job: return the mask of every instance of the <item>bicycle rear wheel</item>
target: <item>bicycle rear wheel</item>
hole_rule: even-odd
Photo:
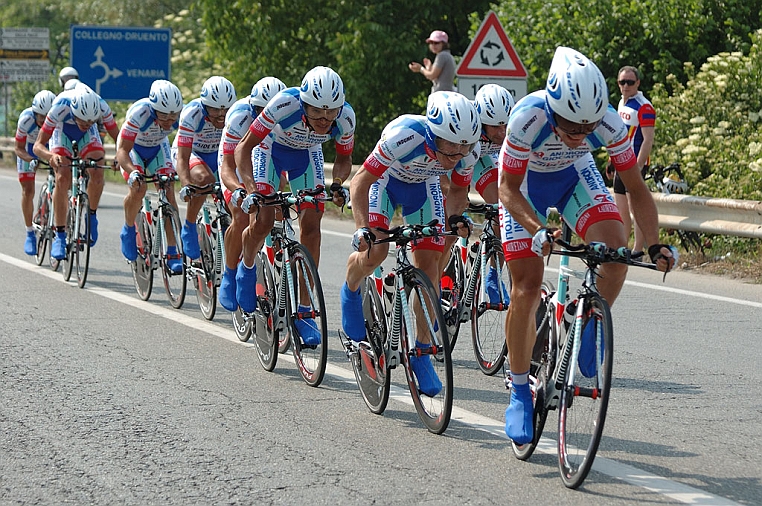
[[[238,308],[232,314],[233,325],[236,335],[241,342],[247,342],[251,336],[252,332],[252,323],[251,319],[245,318],[242,311]]]
[[[70,281],[74,263],[74,255],[75,239],[73,235],[75,231],[76,214],[70,197],[67,210],[66,229],[66,247],[65,256],[62,261],[63,265],[62,273],[65,281]]]
[[[453,375],[448,336],[437,290],[425,274],[418,269],[413,269],[411,273],[407,274],[405,290],[409,312],[403,310],[401,339],[403,350],[403,361],[411,395],[419,416],[430,432],[440,434],[446,430],[451,417],[453,397]],[[434,371],[442,386],[436,395],[427,395],[420,391],[419,382],[412,369],[410,361],[412,356],[418,356],[419,360],[429,358]],[[419,346],[418,342],[424,343],[430,341],[430,346]]]
[[[152,292],[153,282],[153,243],[151,226],[148,222],[145,213],[142,211],[138,213],[136,221],[136,240],[138,255],[132,267],[134,284],[139,297],[144,301],[149,299]]]
[[[217,301],[217,292],[215,284],[215,257],[216,251],[212,244],[210,236],[207,233],[206,226],[200,217],[197,226],[197,232],[200,249],[200,259],[196,263],[200,264],[193,270],[194,274],[194,283],[199,307],[205,319],[209,320],[213,319],[216,311]]]
[[[504,259],[502,248],[497,238],[492,237],[489,244],[483,246],[488,248],[485,258],[486,264],[487,280],[482,279],[483,268],[477,269],[471,320],[473,349],[478,367],[485,375],[494,375],[502,366],[506,356],[507,350],[505,335],[505,321],[510,301],[511,279],[507,263]],[[482,258],[480,254],[478,261]]]
[[[374,279],[369,277],[365,279],[362,285],[363,309],[365,320],[367,341],[352,344],[357,352],[351,355],[351,361],[359,388],[364,401],[372,413],[377,414],[383,413],[388,403],[390,391],[390,371],[387,367],[385,351],[385,344],[387,337],[386,321],[381,299],[376,288]]]
[[[462,256],[462,249],[457,241],[452,247],[450,251],[450,258],[442,274],[441,281],[441,301],[443,312],[447,327],[451,352],[454,347],[458,337],[460,325],[460,310],[464,289],[465,268]]]
[[[559,414],[558,461],[562,479],[566,487],[577,488],[583,482],[592,466],[600,441],[604,427],[611,386],[611,380],[613,356],[613,329],[611,315],[608,304],[600,295],[594,293],[583,297],[583,329],[588,325],[595,325],[595,342],[594,354],[596,365],[591,378],[584,377],[577,360],[571,360],[574,366],[574,381],[572,385],[565,377],[559,405]]]
[[[301,244],[289,245],[291,275],[295,300],[289,302],[286,306],[289,313],[288,321],[292,339],[292,348],[298,370],[307,384],[314,387],[319,385],[324,377],[327,360],[327,317],[321,281],[314,261],[308,250]],[[309,308],[302,307],[295,313],[290,313],[295,305],[301,306],[302,299],[309,301]],[[286,290],[287,297],[291,296],[289,290]],[[303,290],[307,291],[302,298]]]
[[[272,269],[270,267],[265,252],[259,251],[255,259],[255,265],[257,276],[256,290],[257,300],[257,307],[253,315],[253,330],[251,323],[249,327],[254,333],[254,343],[257,350],[257,356],[263,368],[267,371],[271,371],[275,368],[278,357],[278,332],[276,327],[277,295]]]
[[[187,282],[185,259],[182,248],[180,219],[176,210],[170,206],[166,206],[158,213],[158,219],[164,222],[159,224],[161,228],[161,237],[157,238],[160,242],[160,246],[159,250],[161,251],[160,266],[165,289],[171,305],[178,310],[183,304],[185,299]],[[176,244],[176,254],[171,256],[168,252],[169,245],[168,236],[168,230],[171,230]],[[181,262],[181,268],[180,272],[173,272],[168,261],[178,258]]]

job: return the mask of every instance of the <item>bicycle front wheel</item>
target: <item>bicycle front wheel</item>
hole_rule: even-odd
[[[253,315],[254,331],[254,343],[257,350],[257,356],[263,368],[267,371],[272,371],[275,367],[278,357],[278,332],[276,326],[276,318],[277,304],[276,287],[273,276],[266,254],[260,250],[255,259],[255,265],[257,276],[256,287],[257,307]]]
[[[213,319],[216,311],[217,299],[217,292],[215,284],[215,256],[216,252],[212,244],[210,236],[206,233],[206,226],[200,218],[197,224],[197,232],[201,255],[198,263],[201,264],[193,269],[194,275],[194,281],[199,307],[205,319],[209,320]]]
[[[478,367],[485,375],[493,375],[502,367],[507,351],[505,335],[505,321],[510,301],[511,279],[507,263],[504,259],[502,248],[498,239],[493,237],[489,244],[483,245],[489,249],[484,257],[478,256],[486,262],[486,269],[480,268],[476,274],[474,297],[471,320],[473,348]],[[481,277],[486,270],[486,280]]]
[[[319,385],[324,377],[327,360],[327,318],[321,281],[314,261],[308,250],[301,243],[289,246],[292,289],[296,300],[289,300],[286,306],[289,313],[289,328],[292,338],[292,347],[298,370],[307,384],[314,387]],[[286,286],[287,297],[291,298],[291,290]],[[297,312],[291,311],[298,306]],[[309,305],[303,305],[307,300]]]
[[[37,252],[35,256],[36,264],[41,266],[44,261],[50,237],[51,230],[49,221],[50,213],[50,208],[48,198],[48,186],[45,182],[41,188],[34,214],[33,223],[35,229],[37,233],[36,242],[37,240]]]
[[[440,434],[446,430],[451,416],[453,397],[453,374],[449,343],[445,322],[440,303],[439,293],[425,274],[418,269],[414,269],[406,275],[405,286],[408,310],[403,309],[403,321],[401,338],[403,349],[403,360],[409,388],[415,406],[421,420],[431,433]],[[427,376],[419,379],[416,373]]]
[[[566,487],[577,488],[583,482],[592,466],[600,441],[604,427],[611,386],[613,354],[613,328],[610,310],[607,302],[599,295],[594,293],[583,297],[579,303],[583,303],[583,329],[593,324],[595,333],[583,330],[580,355],[580,360],[570,357],[574,373],[572,382],[564,378],[559,407],[558,463],[562,479]],[[586,338],[594,335],[590,342],[586,343]],[[580,368],[579,363],[585,366]]]
[[[462,253],[463,249],[457,241],[452,247],[450,251],[450,257],[441,277],[441,302],[443,310],[443,314],[446,321],[451,351],[454,347],[458,337],[460,325],[460,311],[464,290],[464,286],[465,268]]]
[[[74,235],[76,228],[76,209],[72,204],[71,198],[69,198],[69,202],[67,210],[66,229],[66,247],[65,256],[62,261],[63,265],[62,273],[65,281],[70,281],[74,263],[74,252],[75,240]]]
[[[367,277],[362,285],[363,311],[365,320],[367,341],[353,343],[356,353],[351,355],[351,361],[359,388],[364,401],[372,413],[377,414],[383,413],[388,403],[390,391],[390,371],[387,367],[385,352],[386,348],[387,330],[386,321],[381,299],[375,285],[375,278]]]
[[[180,220],[176,209],[167,205],[159,214],[159,219],[164,221],[160,224],[162,233],[159,238],[161,255],[160,263],[165,289],[171,305],[178,310],[182,306],[185,299],[187,282],[185,260],[182,248]],[[169,253],[169,230],[171,230],[173,239],[176,244],[174,254]],[[179,259],[179,266],[175,261]],[[171,269],[174,264],[175,270]]]
[[[138,255],[135,262],[132,267],[135,287],[140,298],[145,301],[149,299],[152,292],[153,282],[153,242],[151,226],[148,222],[145,214],[142,210],[137,216],[136,225],[136,240]]]

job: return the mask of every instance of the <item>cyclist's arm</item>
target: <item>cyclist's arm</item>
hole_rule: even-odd
[[[641,176],[639,171],[631,169],[629,170],[619,171],[619,175],[629,194],[631,202],[631,209],[635,217],[636,222],[644,234],[645,242],[650,245],[659,243],[658,226],[658,212],[652,196]]]
[[[263,137],[260,137],[250,129],[243,137],[238,145],[236,146],[234,154],[235,164],[248,193],[255,193],[256,187],[253,175],[253,168],[251,158],[252,151],[262,142]]]
[[[190,169],[189,164],[192,151],[192,146],[177,146],[177,156],[175,169],[179,177],[182,186],[186,186],[192,183],[190,176]]]
[[[223,185],[231,192],[246,185],[244,185],[240,182],[236,173],[236,166],[234,153],[223,153],[221,164],[219,168],[220,179]]]
[[[44,130],[41,130],[33,147],[33,151],[40,160],[47,161],[54,170],[58,170],[60,167],[62,162],[61,157],[56,155],[48,149],[47,145],[52,135]]]
[[[129,174],[130,173],[135,170],[135,168],[130,157],[130,153],[134,146],[134,139],[129,139],[120,135],[117,140],[116,159],[123,170]]]
[[[347,180],[351,172],[352,166],[352,159],[351,154],[341,154],[337,153],[334,164],[333,169],[333,178],[340,178],[342,182]]]
[[[654,127],[641,127],[641,131],[643,138],[637,158],[638,168],[642,170],[647,164],[654,141],[655,130]]]
[[[16,136],[14,146],[14,152],[17,157],[27,162],[31,162],[34,158],[26,151],[26,137],[20,140]]]
[[[119,128],[116,122],[115,123],[114,121],[112,126],[106,126],[106,129],[108,133],[115,142],[117,142],[119,134]]]
[[[451,182],[447,191],[445,203],[446,213],[445,228],[450,228],[447,220],[450,216],[462,214],[466,207],[468,202],[468,186],[463,187]]]
[[[352,196],[352,211],[357,229],[369,226],[369,190],[372,184],[380,178],[371,172],[363,165],[351,180],[350,188],[350,192]]]

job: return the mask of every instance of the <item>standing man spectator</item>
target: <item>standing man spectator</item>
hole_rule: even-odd
[[[416,62],[411,62],[409,65],[410,70],[421,74],[432,82],[432,93],[439,91],[455,91],[454,81],[455,73],[455,61],[450,51],[447,32],[439,30],[434,30],[426,41],[428,43],[430,51],[436,55],[433,64],[429,58],[423,58],[423,64]]]
[[[619,70],[617,80],[622,96],[618,105],[618,112],[628,129],[628,136],[631,141],[637,160],[637,166],[643,176],[649,165],[649,159],[655,135],[654,131],[656,114],[652,105],[639,89],[640,82],[640,73],[634,66],[624,66]],[[620,211],[626,234],[629,236],[630,229],[634,225],[634,251],[642,251],[644,246],[644,238],[643,233],[637,223],[631,216],[630,196],[618,173],[614,177],[613,189],[615,202]]]

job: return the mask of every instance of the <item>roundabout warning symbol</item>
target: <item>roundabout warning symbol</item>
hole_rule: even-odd
[[[527,72],[506,34],[495,13],[491,10],[483,21],[456,70],[458,76],[471,76],[523,78],[527,78]]]

